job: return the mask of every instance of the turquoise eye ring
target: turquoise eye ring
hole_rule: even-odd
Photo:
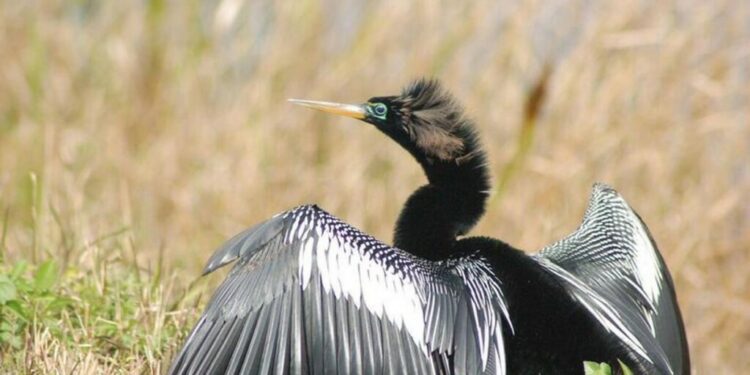
[[[385,120],[387,115],[387,109],[388,109],[386,105],[382,103],[373,103],[375,104],[370,104],[368,107],[369,111],[372,116],[380,119]]]

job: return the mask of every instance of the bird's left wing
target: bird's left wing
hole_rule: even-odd
[[[638,216],[615,190],[603,184],[596,184],[582,223],[577,231],[562,240],[543,249],[535,257],[540,264],[561,278],[572,295],[582,303],[604,326],[644,359],[666,374],[678,374],[689,373],[689,358],[683,325],[670,274],[645,225]]]
[[[232,261],[238,262],[215,294],[172,365],[170,374],[381,374],[504,373],[505,365],[501,321],[507,313],[497,281],[480,258],[437,263],[421,259],[382,243],[333,217],[315,206],[303,206],[277,216],[232,238],[212,256],[205,270],[206,274]]]

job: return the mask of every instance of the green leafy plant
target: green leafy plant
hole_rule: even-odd
[[[586,361],[583,363],[585,375],[612,375],[612,369],[609,364],[604,362],[600,363],[595,362],[591,361]],[[622,361],[618,360],[618,362],[624,375],[633,375],[632,371]]]
[[[10,264],[0,259],[0,360],[0,373],[21,369],[32,373],[59,366],[60,358],[52,355],[27,363],[27,352],[58,348],[79,356],[69,365],[75,368],[78,361],[96,358],[94,362],[86,362],[83,366],[88,369],[121,370],[125,368],[149,368],[156,372],[160,371],[160,361],[181,342],[190,326],[184,321],[194,316],[187,310],[182,310],[178,303],[166,300],[165,285],[160,278],[160,271],[153,274],[128,265],[119,258],[99,261],[92,266],[68,266],[63,269],[56,262],[49,260],[37,264],[23,260]]]
[[[72,303],[71,299],[58,294],[54,290],[55,284],[58,279],[58,267],[54,261],[44,261],[32,270],[30,270],[27,262],[21,261],[10,267],[4,264],[0,268],[0,346],[9,346],[16,349],[21,347],[23,343],[24,331],[30,324],[37,324],[49,326],[51,331],[55,331],[55,322],[63,311]]]

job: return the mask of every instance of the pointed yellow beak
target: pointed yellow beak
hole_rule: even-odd
[[[363,105],[346,104],[329,102],[293,99],[289,99],[289,102],[299,105],[325,112],[332,113],[332,114],[341,115],[357,119],[364,119],[366,113]]]

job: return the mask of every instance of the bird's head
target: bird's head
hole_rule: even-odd
[[[371,124],[401,145],[413,155],[426,170],[438,168],[442,165],[460,165],[478,158],[483,162],[483,154],[479,148],[476,134],[472,123],[464,117],[462,109],[449,92],[442,88],[438,81],[422,79],[416,81],[405,87],[400,95],[374,97],[362,104],[348,104],[292,99],[292,103],[331,113],[355,118]]]

